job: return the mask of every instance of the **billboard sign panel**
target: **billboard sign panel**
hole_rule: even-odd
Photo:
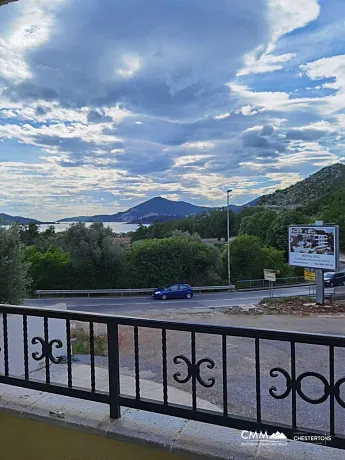
[[[339,231],[338,226],[330,225],[319,226],[311,225],[303,226],[289,226],[289,265],[294,266],[306,267],[315,269],[332,270],[337,269],[339,256]]]
[[[268,281],[275,282],[276,282],[276,275],[275,271],[271,270],[264,269],[264,279]]]

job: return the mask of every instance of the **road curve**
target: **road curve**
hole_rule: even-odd
[[[71,298],[61,297],[34,299],[26,299],[23,305],[32,306],[48,307],[57,303],[66,303],[69,310],[99,313],[116,314],[127,314],[140,315],[140,313],[147,312],[192,309],[207,309],[211,307],[226,307],[236,305],[242,305],[256,303],[262,299],[269,296],[269,290],[261,290],[259,291],[233,292],[205,294],[195,294],[193,298],[189,300],[185,299],[180,299],[161,301],[152,299],[152,297],[143,296],[133,297],[95,297],[91,298],[83,297],[77,297]],[[284,296],[305,295],[309,295],[309,288],[304,286],[297,287],[277,289],[273,291],[275,296]]]

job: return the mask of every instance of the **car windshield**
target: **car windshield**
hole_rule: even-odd
[[[328,279],[332,278],[334,274],[332,273],[325,273],[324,275],[324,279]]]

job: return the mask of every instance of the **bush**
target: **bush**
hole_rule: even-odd
[[[9,229],[0,228],[0,303],[19,304],[27,293],[27,289],[30,283],[30,279],[28,276],[28,266],[24,261],[22,255],[22,250],[19,231],[18,227],[12,227]]]
[[[156,287],[173,283],[182,282],[194,285],[207,283],[211,280],[219,280],[216,271],[219,261],[219,251],[214,247],[193,239],[196,237],[190,236],[178,236],[162,239],[145,240],[134,243],[128,250],[127,254],[125,278],[123,282],[130,287]]]

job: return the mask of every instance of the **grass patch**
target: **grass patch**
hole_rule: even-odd
[[[72,339],[72,354],[90,354],[90,339],[88,334],[82,333],[74,333]],[[103,336],[95,336],[94,339],[94,352],[95,356],[107,356],[108,354],[107,341],[107,337]]]

